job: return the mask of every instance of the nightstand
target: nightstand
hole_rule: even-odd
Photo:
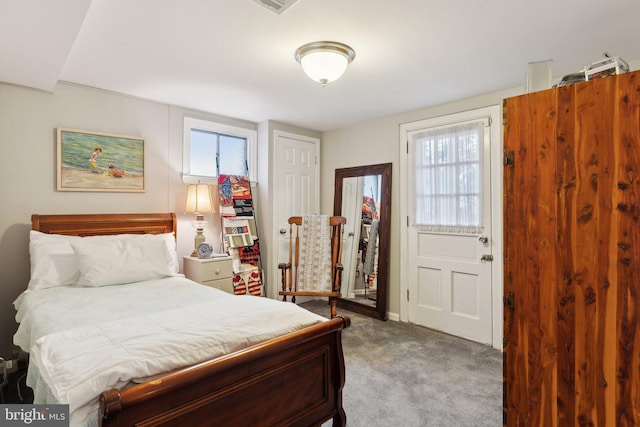
[[[206,259],[202,259],[188,256],[184,256],[183,259],[185,276],[189,279],[204,285],[216,288],[232,294],[234,293],[232,278],[233,278],[232,257],[218,257]]]

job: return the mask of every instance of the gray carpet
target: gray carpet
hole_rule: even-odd
[[[436,426],[441,427],[496,427],[502,425],[502,354],[493,348],[413,325],[392,321],[383,322],[354,313],[339,309],[337,313],[349,315],[352,325],[342,333],[346,370],[346,381],[343,393],[343,402],[349,427],[399,426],[408,427]],[[301,306],[326,317],[329,315],[329,307],[325,301],[310,301]],[[322,426],[331,426],[330,421]]]

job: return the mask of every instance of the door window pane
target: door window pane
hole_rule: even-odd
[[[471,232],[482,227],[482,158],[484,127],[484,121],[474,122],[429,129],[413,134],[412,139],[416,155],[415,172],[416,201],[415,206],[415,224],[429,231]]]

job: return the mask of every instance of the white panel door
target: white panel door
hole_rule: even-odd
[[[416,249],[410,260],[415,286],[410,302],[413,310],[414,323],[489,345],[492,341],[491,304],[491,263],[480,259],[488,251],[476,236],[462,236],[435,234],[414,231],[409,233],[410,246]]]
[[[482,229],[471,232],[457,230],[450,232],[441,229],[436,231],[415,225],[410,219],[407,234],[407,264],[409,318],[414,323],[478,342],[492,345],[493,339],[492,294],[492,234],[491,147],[492,133],[489,119],[487,119],[480,149],[483,153],[481,170],[477,175],[482,203]],[[409,212],[415,212],[415,202],[421,195],[417,193],[415,167],[408,166],[407,188]],[[407,132],[408,148],[408,165],[415,165],[415,156],[424,154],[414,152],[411,136],[430,129],[430,120],[425,120],[422,128],[414,123],[412,131]],[[450,117],[450,122],[436,126],[456,124],[456,120],[475,120],[479,118],[465,118]],[[436,157],[436,169],[447,161]],[[465,175],[461,172],[456,181],[465,180]],[[422,185],[430,186],[427,178]],[[440,144],[447,143],[445,138]]]
[[[288,228],[288,217],[309,214],[317,214],[319,210],[319,193],[318,189],[319,181],[319,168],[318,164],[319,152],[319,139],[281,132],[276,132],[274,136],[275,150],[274,148],[275,159],[274,164],[275,176],[274,207],[275,205],[274,225],[277,256],[277,261],[272,271],[273,282],[277,289],[274,294],[281,289],[281,279],[280,272],[277,268],[277,263],[288,262],[289,244],[287,237]],[[296,302],[303,302],[303,298],[298,298]]]
[[[344,298],[355,298],[354,288],[356,277],[357,260],[359,248],[359,244],[362,218],[362,207],[363,187],[364,177],[351,177],[343,179],[342,200],[341,214],[346,218],[346,223],[344,227],[343,252],[343,274],[342,293]]]

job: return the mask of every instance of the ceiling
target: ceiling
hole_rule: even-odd
[[[72,82],[254,122],[275,120],[319,131],[341,128],[367,120],[524,85],[529,62],[552,60],[554,77],[582,70],[584,66],[600,59],[605,51],[628,61],[640,59],[640,0],[386,0],[299,0],[280,15],[251,0],[0,0],[0,81],[52,91],[58,81]],[[325,87],[307,78],[292,55],[299,46],[317,40],[343,41],[356,51],[356,57],[343,76]]]

